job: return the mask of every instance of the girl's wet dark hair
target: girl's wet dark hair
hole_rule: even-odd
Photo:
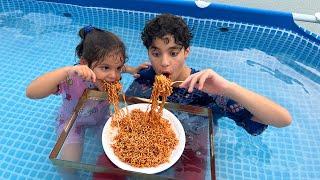
[[[169,35],[173,35],[176,44],[181,45],[186,49],[190,46],[190,42],[193,36],[189,28],[185,22],[181,17],[170,14],[161,14],[163,15],[159,15],[155,18],[149,21],[144,28],[143,32],[141,34],[141,38],[146,48],[149,49],[155,39],[158,38],[162,39],[164,36]]]
[[[87,26],[79,30],[79,35],[81,39],[81,42],[77,45],[76,49],[76,53],[79,58],[84,58],[88,64],[89,67],[91,67],[92,63],[96,61],[101,61],[104,57],[109,56],[122,56],[124,62],[124,64],[127,58],[124,43],[114,34],[108,31],[105,31],[91,26]]]

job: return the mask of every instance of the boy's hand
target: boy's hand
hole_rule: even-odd
[[[89,81],[96,82],[96,76],[94,72],[86,65],[75,65],[77,66],[73,66],[69,69],[68,74],[71,75],[76,75],[80,77],[85,80]]]
[[[191,75],[178,87],[185,88],[187,88],[190,94],[193,90],[195,88],[210,94],[218,94],[222,95],[224,90],[232,83],[222,77],[212,70],[210,69],[206,69]]]
[[[141,64],[137,67],[133,67],[127,66],[125,68],[125,72],[132,74],[134,78],[139,78],[140,76],[141,75],[137,73],[140,71],[140,70],[148,68],[148,67],[152,65],[151,64],[150,62],[146,62]]]

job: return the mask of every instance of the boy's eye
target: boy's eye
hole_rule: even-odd
[[[161,56],[160,55],[160,53],[155,51],[153,53],[152,51],[152,56],[157,57]]]
[[[124,66],[121,66],[116,69],[119,71],[121,71],[123,67]]]
[[[170,51],[170,55],[174,57],[178,55],[180,53],[177,51],[172,51],[171,53]]]

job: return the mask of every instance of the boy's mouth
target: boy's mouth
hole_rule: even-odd
[[[168,78],[170,78],[170,75],[172,75],[168,72],[163,72],[162,74]]]

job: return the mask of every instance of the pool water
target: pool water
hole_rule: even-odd
[[[215,134],[215,145],[216,175],[217,179],[320,179],[320,100],[320,60],[319,45],[314,43],[295,33],[275,28],[216,20],[200,19],[184,17],[192,29],[195,36],[191,48],[191,53],[187,61],[188,65],[196,69],[211,68],[226,78],[263,95],[279,103],[291,112],[293,119],[292,125],[281,129],[270,127],[260,136],[252,136],[248,134],[231,120],[227,118],[219,119]],[[79,29],[88,24],[109,30],[119,35],[126,45],[129,59],[127,64],[135,66],[147,60],[147,52],[140,39],[140,33],[146,20],[153,18],[157,14],[101,8],[87,8],[62,4],[47,3],[34,1],[10,0],[0,0],[0,103],[0,179],[60,179],[60,175],[50,161],[48,157],[56,141],[55,124],[55,117],[61,101],[60,96],[52,96],[39,100],[30,100],[25,97],[25,89],[31,80],[44,73],[63,66],[72,65],[77,62],[74,50],[79,41],[77,34]],[[122,82],[127,89],[133,78],[125,74]],[[91,178],[83,174],[82,179]]]

